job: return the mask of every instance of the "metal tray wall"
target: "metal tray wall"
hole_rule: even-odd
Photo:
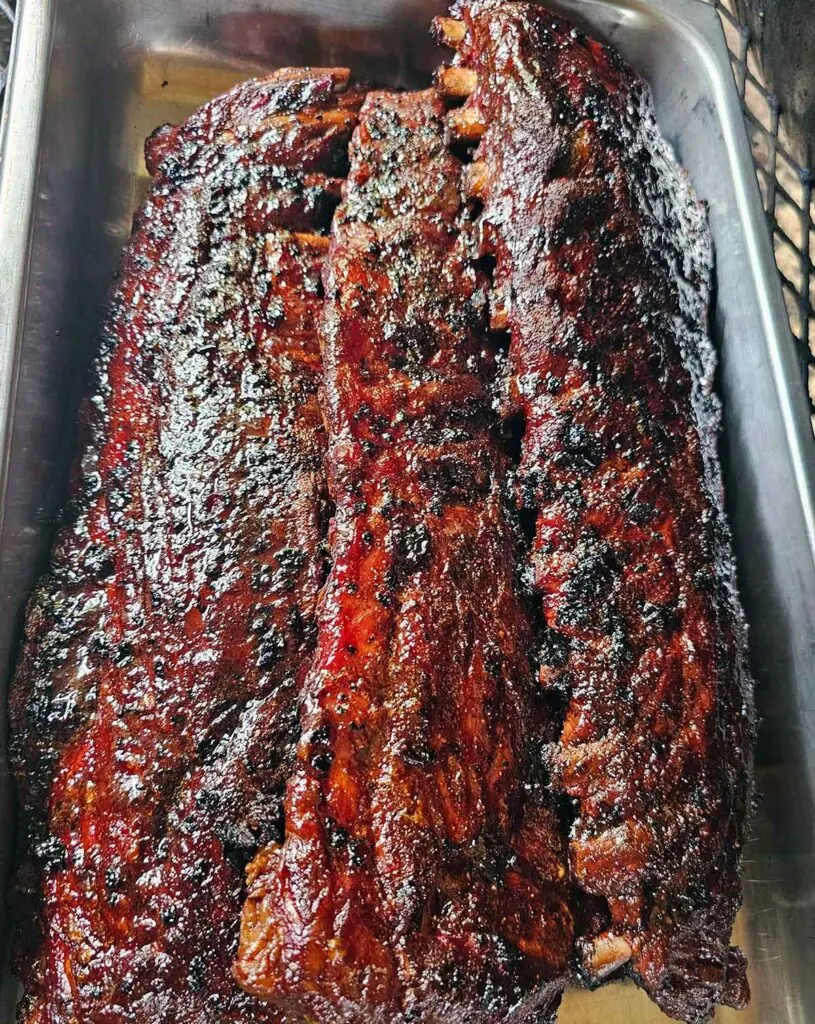
[[[59,6],[50,61],[46,59],[51,0],[23,0],[19,14],[42,60],[30,70],[27,96],[13,89],[9,119],[29,117],[31,154],[37,151],[37,120],[43,117],[30,244],[22,189],[15,230],[7,232],[13,167],[5,167],[0,185],[0,234],[10,261],[17,245],[31,254],[27,274],[0,276],[0,359],[5,360],[8,401],[4,416],[7,468],[0,547],[0,666],[10,663],[26,595],[43,566],[74,445],[73,424],[110,278],[146,180],[140,151],[145,134],[162,121],[177,119],[217,92],[260,69],[287,64],[348,64],[360,75],[391,85],[421,84],[443,56],[427,39],[426,25],[444,6],[431,0],[266,0],[263,12],[247,11],[247,0],[142,0],[64,0]],[[720,1010],[717,1021],[757,1024],[808,1024],[815,1014],[815,838],[812,815],[815,761],[815,588],[811,487],[815,473],[800,372],[784,315],[749,153],[718,22],[710,8],[690,0],[552,0],[551,4],[610,42],[651,82],[661,125],[709,206],[717,254],[717,296],[713,329],[721,357],[719,386],[726,414],[722,447],[728,508],[736,539],[741,588],[752,627],[751,652],[763,722],[758,752],[759,803],[745,865],[745,904],[737,936],[750,957],[754,1004],[744,1015]],[[629,986],[615,986],[599,994],[568,994],[560,1018],[565,1023],[644,1024],[665,1019]],[[4,857],[12,841],[9,788],[3,773]],[[13,985],[7,982],[0,1022],[10,1022]]]

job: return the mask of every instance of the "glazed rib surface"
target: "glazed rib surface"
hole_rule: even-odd
[[[751,779],[752,697],[716,448],[719,418],[707,321],[712,259],[705,214],[657,129],[647,88],[616,55],[537,5],[507,0],[460,2],[437,30],[458,53],[429,93],[374,93],[348,92],[344,70],[285,70],[239,87],[147,142],[153,191],[138,217],[105,326],[68,517],[31,606],[11,699],[13,761],[24,815],[17,889],[23,1024],[293,1024],[552,1023],[566,979],[593,985],[628,974],[672,1017],[702,1024],[719,1004],[743,1006],[749,996],[742,953],[730,945]]]
[[[19,942],[17,958],[27,994],[20,1015],[27,1024],[272,1021],[277,1014],[240,991],[232,979],[244,862],[279,829],[281,795],[296,736],[297,693],[314,647],[316,597],[324,576],[325,487],[322,464],[326,441],[316,397],[320,363],[315,321],[320,305],[320,268],[328,240],[319,235],[331,221],[360,95],[335,95],[348,82],[345,71],[297,70],[246,83],[199,110],[180,127],[161,129],[147,143],[147,161],[155,182],[138,216],[106,321],[93,394],[83,414],[84,448],[68,520],[55,543],[50,570],[32,599],[11,701],[13,755],[25,825],[19,873],[20,921],[37,923]]]
[[[689,1022],[708,1021],[717,1002],[741,1007],[748,997],[744,958],[728,942],[740,898],[740,856],[750,791],[752,699],[716,450],[719,410],[712,389],[714,362],[706,331],[712,257],[704,213],[658,132],[647,88],[616,54],[536,5],[488,0],[459,6],[437,29],[457,50],[453,69],[439,76],[442,92],[469,97],[449,118],[454,138],[479,142],[467,181],[481,203],[481,251],[496,259],[492,319],[510,332],[507,413],[524,419],[517,500],[536,520],[530,567],[542,617],[539,679],[567,700],[562,733],[551,754],[553,785],[571,798],[576,813],[569,837],[572,878],[584,893],[596,897],[578,943],[580,968],[590,984],[627,970],[667,1013]]]
[[[457,1021],[550,1020],[564,981],[572,941],[563,840],[535,763],[542,741],[553,735],[529,665],[530,621],[515,584],[517,536],[503,496],[508,464],[501,450],[489,387],[495,357],[486,335],[484,276],[476,269],[460,192],[461,165],[444,149],[443,108],[431,93],[369,95],[353,140],[346,195],[335,219],[325,273],[326,303],[322,328],[329,487],[337,507],[330,531],[332,569],[320,600],[317,656],[305,687],[301,741],[285,801],[286,835],[282,844],[272,843],[250,864],[236,973],[243,986],[283,1007],[323,1021]]]

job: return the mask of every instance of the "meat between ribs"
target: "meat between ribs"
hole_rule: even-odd
[[[345,199],[335,218],[325,271],[326,305],[322,327],[325,414],[329,436],[329,487],[337,508],[330,532],[332,569],[320,600],[318,651],[305,687],[300,745],[285,799],[286,835],[282,844],[272,843],[250,864],[236,975],[246,990],[324,1022],[553,1020],[573,942],[561,829],[544,791],[539,751],[554,734],[530,665],[531,623],[516,584],[517,535],[503,497],[507,472],[489,387],[495,362],[485,323],[486,278],[475,266],[466,210],[461,208],[460,165],[444,148],[443,106],[430,93],[368,96],[353,141]]]
[[[279,829],[280,799],[296,736],[297,693],[314,647],[316,598],[324,577],[325,487],[322,463],[326,441],[316,396],[320,367],[316,328],[325,230],[337,201],[360,94],[335,95],[347,83],[347,71],[297,70],[244,84],[148,141],[147,160],[155,180],[126,251],[103,333],[93,393],[83,413],[84,447],[68,520],[57,537],[50,570],[32,599],[11,701],[14,766],[21,797],[24,831],[18,877],[19,921],[37,924],[18,944],[17,958],[26,993],[21,1015],[26,1024],[275,1021],[277,1013],[240,991],[232,978],[244,862]]]
[[[458,5],[437,29],[457,50],[452,67],[441,73],[438,86],[446,96],[469,96],[449,117],[453,138],[478,142],[467,185],[481,203],[481,252],[495,259],[494,323],[510,330],[507,413],[524,417],[517,500],[536,517],[531,569],[543,623],[538,671],[543,687],[563,693],[567,707],[560,740],[550,751],[554,785],[575,801],[569,854],[573,880],[585,893],[605,900],[604,912],[595,902],[578,942],[581,970],[590,984],[627,969],[666,1012],[691,1023],[708,1020],[717,1002],[742,1007],[748,998],[744,958],[728,942],[741,895],[739,873],[745,814],[750,800],[752,697],[716,448],[720,411],[712,389],[715,358],[706,332],[712,256],[704,212],[657,130],[648,89],[617,55],[536,4],[486,0]]]

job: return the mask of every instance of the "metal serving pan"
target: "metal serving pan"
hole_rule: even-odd
[[[443,5],[435,0],[264,0],[261,12],[252,0],[60,0],[20,0],[11,81],[2,133],[5,155],[0,173],[0,508],[0,664],[4,680],[19,633],[25,598],[43,566],[74,443],[73,423],[106,292],[146,178],[140,149],[144,138],[158,123],[179,118],[206,99],[257,70],[288,64],[349,64],[359,76],[397,86],[423,83],[442,56],[428,40],[426,26]],[[799,365],[790,335],[720,23],[709,5],[690,0],[552,0],[552,5],[613,44],[651,83],[662,128],[708,204],[717,254],[717,287],[713,329],[721,356],[719,382],[725,413],[722,454],[744,602],[752,625],[751,652],[763,722],[758,749],[759,802],[745,860],[745,907],[736,929],[749,958],[754,1003],[743,1015],[722,1009],[717,1021],[768,1024],[815,1023],[815,577],[815,455]],[[641,1024],[665,1020],[632,986],[618,985],[601,992],[567,994],[560,1020],[569,1024]],[[13,829],[7,774],[3,771],[3,865],[6,870]],[[0,1024],[11,1022],[14,985],[6,979]]]

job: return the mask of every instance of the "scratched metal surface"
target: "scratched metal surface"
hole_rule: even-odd
[[[0,179],[0,233],[6,231],[13,196],[15,233],[0,234],[0,356],[14,369],[0,409],[8,471],[4,476],[0,557],[0,664],[5,670],[16,642],[24,600],[44,562],[74,443],[73,423],[106,291],[135,206],[147,185],[141,150],[144,137],[159,123],[177,118],[252,72],[289,63],[348,63],[359,75],[393,85],[421,84],[442,56],[427,40],[426,24],[444,4],[422,0],[267,0],[265,13],[246,12],[242,0],[143,0],[60,0],[51,55],[40,38],[40,91],[15,100],[12,128],[29,128],[29,144],[40,152],[39,171],[28,190],[14,192],[5,175]],[[803,396],[738,103],[719,24],[711,6],[689,0],[552,0],[556,6],[616,45],[652,85],[661,125],[709,205],[718,261],[714,332],[721,355],[720,390],[725,400],[724,466],[744,599],[752,626],[751,653],[763,722],[758,754],[759,802],[745,864],[745,907],[737,925],[738,939],[750,956],[754,1004],[742,1014],[721,1010],[716,1021],[749,1024],[815,1024],[815,852],[813,789],[815,781],[815,577],[812,485],[815,479],[807,403]],[[566,1024],[653,1024],[666,1019],[629,985],[616,985],[597,993],[569,993],[559,1017]],[[38,18],[40,35],[50,21],[52,0],[22,0],[20,18]],[[14,261],[15,247],[28,272],[9,283],[4,260]],[[0,1023],[11,1022],[14,987],[7,979]],[[26,202],[32,197],[30,245]]]

